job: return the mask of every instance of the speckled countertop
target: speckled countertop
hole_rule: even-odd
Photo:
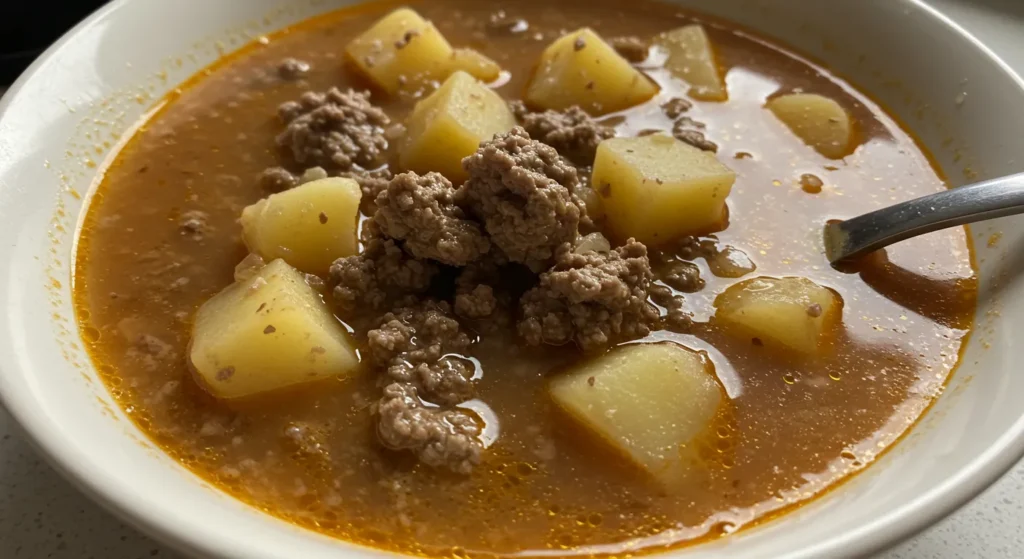
[[[26,558],[89,559],[180,558],[177,554],[126,526],[92,503],[36,456],[7,413],[0,409],[0,559]],[[924,533],[880,555],[880,559],[1024,559],[1024,462],[963,509]],[[1024,0],[928,0],[958,21],[985,42],[1024,75]]]

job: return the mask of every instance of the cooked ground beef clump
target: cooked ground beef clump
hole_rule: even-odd
[[[259,185],[265,190],[274,193],[281,192],[292,188],[298,185],[298,178],[291,171],[279,166],[269,168],[263,171],[259,178]]]
[[[707,139],[702,131],[675,127],[673,130],[673,136],[679,140],[704,151],[717,152],[718,147],[717,144]]]
[[[704,288],[705,282],[700,275],[700,269],[695,263],[684,261],[672,260],[659,267],[658,274],[660,280],[670,287],[684,293],[694,293],[699,291]]]
[[[387,167],[371,171],[353,171],[341,173],[339,176],[355,180],[360,186],[362,193],[363,201],[368,203],[374,210],[366,212],[368,215],[372,215],[375,210],[375,201],[378,195],[385,190],[393,177],[392,173]]]
[[[705,151],[717,152],[718,146],[714,142],[707,140],[703,131],[705,127],[704,124],[686,116],[683,116],[676,119],[673,124],[672,135],[679,140]]]
[[[701,239],[693,236],[687,236],[680,239],[674,243],[674,252],[681,258],[685,260],[695,260],[699,258],[710,259],[717,253],[717,242],[712,238]]]
[[[395,176],[376,198],[377,211],[374,216],[374,220],[385,234],[391,238],[404,240],[404,248],[417,258],[428,258],[453,266],[465,266],[489,251],[490,243],[477,222],[468,220],[462,210],[454,204],[455,188],[443,175],[432,172],[422,176],[409,172]]]
[[[447,302],[427,300],[416,306],[402,307],[385,314],[380,320],[381,327],[369,336],[369,345],[373,358],[379,362],[386,362],[396,357],[404,356],[418,362],[429,360],[437,360],[443,353],[461,352],[469,347],[471,340],[460,329],[458,321],[450,316],[450,306]],[[423,354],[406,355],[423,348],[432,348]]]
[[[455,310],[458,315],[470,318],[484,318],[490,316],[495,310],[498,303],[493,287],[485,284],[478,284],[475,286],[461,291],[456,294],[455,303]]]
[[[645,336],[658,318],[656,310],[647,302],[652,273],[646,246],[631,239],[624,246],[608,252],[587,251],[577,254],[569,243],[559,247],[554,267],[540,276],[539,285],[527,292],[520,301],[521,319],[518,325],[519,334],[531,345],[545,343],[558,345],[574,341],[584,350],[593,350],[607,345],[618,338],[633,338]]]
[[[523,128],[517,127],[508,133],[496,135],[493,140],[482,143],[477,152],[462,161],[470,177],[457,192],[456,201],[484,224],[493,244],[507,255],[510,261],[522,263],[538,272],[548,268],[559,245],[575,241],[581,220],[586,216],[585,207],[574,192],[580,186],[576,168],[561,158],[553,148],[531,138]]]
[[[632,63],[639,63],[643,62],[647,59],[650,47],[648,42],[638,37],[632,36],[628,37],[615,37],[610,40],[610,44],[623,58]]]
[[[344,93],[335,87],[324,93],[306,92],[297,101],[287,102],[279,107],[279,116],[288,126],[277,138],[277,144],[289,149],[296,163],[307,166],[319,166],[331,171],[345,171],[357,166],[367,169],[378,167],[381,163],[388,144],[383,131],[390,123],[390,119],[383,110],[371,104],[369,92],[359,92],[349,89]]]
[[[468,266],[463,268],[456,279],[456,292],[454,304],[455,313],[462,318],[475,319],[492,317],[500,305],[507,305],[509,301],[506,294],[497,292],[494,286],[500,283],[501,265],[506,264],[498,260],[494,254],[489,254],[487,257]],[[502,322],[498,320],[491,320],[492,323]],[[500,324],[491,324],[490,326],[500,326]]]
[[[360,254],[339,259],[333,263],[330,269],[330,283],[333,287],[334,301],[344,313],[350,314],[359,309],[381,309],[388,303],[412,294],[422,293],[429,287],[431,281],[438,271],[437,266],[429,261],[418,259],[406,253],[394,240],[383,237],[378,228],[369,223],[363,230],[362,239],[365,248]]]
[[[377,409],[379,422],[378,431],[382,444],[395,450],[412,450],[428,465],[448,468],[459,473],[469,473],[479,461],[483,446],[479,438],[480,428],[469,412],[450,408],[473,396],[472,380],[474,368],[470,361],[451,355],[466,351],[471,341],[451,314],[450,304],[443,302],[426,301],[414,306],[402,308],[382,316],[379,327],[368,332],[368,343],[372,359],[387,370],[387,385]]]
[[[552,147],[561,154],[580,166],[593,164],[597,148],[601,141],[615,136],[614,129],[599,123],[578,106],[573,106],[561,111],[530,112],[521,101],[513,101],[510,105],[519,122],[531,137]]]
[[[682,296],[674,293],[666,286],[654,284],[649,289],[651,300],[664,309],[664,313],[660,319],[660,327],[678,333],[687,333],[691,328],[693,324],[692,316],[683,309],[684,300]]]
[[[471,382],[473,367],[471,362],[451,355],[465,352],[472,342],[467,334],[462,331],[457,320],[451,316],[451,306],[446,302],[437,302],[428,300],[414,306],[403,307],[384,315],[379,322],[379,327],[368,332],[368,343],[371,356],[377,364],[387,367],[387,373],[391,380],[415,384],[419,390],[422,398],[438,405],[455,405],[472,397],[473,391]]]
[[[474,417],[465,411],[457,409],[445,409],[426,406],[419,397],[415,386],[403,383],[393,383],[384,388],[384,395],[376,407],[378,416],[378,436],[384,446],[396,450],[409,450],[415,452],[421,461],[432,467],[446,467],[459,474],[469,474],[480,461],[484,443],[480,439],[481,429]]]
[[[675,97],[661,105],[661,109],[668,118],[675,120],[691,109],[693,104],[685,98]]]

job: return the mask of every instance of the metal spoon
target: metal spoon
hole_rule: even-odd
[[[827,257],[832,264],[848,262],[860,256],[903,240],[945,228],[1011,215],[1024,213],[1024,172],[948,190],[904,202],[843,221],[835,220],[826,224],[824,232],[824,242]]]

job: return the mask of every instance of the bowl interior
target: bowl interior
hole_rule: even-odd
[[[144,530],[186,551],[206,556],[283,557],[337,557],[340,551],[381,554],[313,534],[252,510],[205,484],[150,444],[109,397],[81,346],[70,299],[76,231],[103,162],[117,153],[119,142],[166,92],[223,54],[265,33],[309,16],[353,3],[342,0],[254,0],[235,2],[117,0],[82,24],[32,66],[0,105],[0,222],[5,224],[5,241],[0,247],[0,363],[0,397],[52,462],[101,502]],[[1024,393],[1024,377],[1013,373],[1012,362],[1024,359],[1024,350],[1011,347],[1011,332],[1024,324],[1023,276],[1024,220],[1007,218],[972,228],[982,280],[982,305],[961,366],[944,395],[909,436],[872,467],[829,495],[778,520],[705,546],[673,552],[685,557],[835,557],[867,553],[921,528],[964,502],[1013,464],[1024,451],[1024,411],[1012,395]],[[793,0],[679,0],[677,4],[724,17],[811,55],[874,96],[918,134],[955,185],[1022,170],[1020,130],[1024,130],[1024,83],[952,24],[914,0],[880,2]]]

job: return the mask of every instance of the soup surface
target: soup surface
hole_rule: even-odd
[[[489,85],[507,101],[521,100],[544,48],[571,30],[588,26],[605,38],[649,38],[700,21],[713,43],[728,90],[727,102],[690,99],[690,87],[664,67],[656,47],[634,63],[661,89],[652,99],[596,120],[622,138],[665,130],[714,153],[737,176],[728,201],[728,227],[647,251],[653,277],[642,289],[657,319],[610,342],[669,341],[706,353],[724,398],[709,427],[690,443],[699,449],[701,473],[667,489],[552,401],[548,382],[608,351],[608,343],[527,344],[517,300],[537,283],[542,266],[502,265],[493,286],[499,308],[485,318],[460,317],[460,327],[468,336],[456,359],[472,363],[472,397],[457,406],[479,426],[477,454],[451,465],[387,442],[380,423],[383,371],[367,338],[388,308],[343,311],[329,292],[345,280],[321,272],[325,295],[365,356],[359,373],[241,399],[214,398],[189,363],[196,309],[234,281],[235,268],[248,254],[238,219],[243,209],[270,194],[265,169],[283,166],[288,187],[306,167],[276,141],[285,128],[277,108],[309,91],[367,89],[371,85],[344,53],[347,44],[397,5],[373,4],[319,17],[260,41],[214,66],[174,92],[126,145],[95,193],[81,237],[75,285],[79,321],[101,375],[124,410],[155,443],[209,483],[275,516],[347,540],[401,552],[429,555],[532,555],[623,554],[691,543],[724,534],[813,498],[868,464],[905,432],[938,394],[956,364],[974,313],[975,279],[966,231],[958,228],[902,243],[850,273],[831,269],[822,253],[822,224],[946,188],[941,175],[910,134],[867,97],[824,68],[742,30],[652,1],[479,2],[471,0],[440,0],[411,5],[456,46],[470,47],[499,63],[504,73]],[[715,299],[729,287],[755,277],[804,277],[842,299],[841,321],[825,351],[810,357],[775,349],[755,336],[737,336],[716,319]],[[792,92],[819,93],[845,106],[856,126],[856,149],[841,159],[827,158],[806,144],[764,106],[769,99]],[[403,123],[424,91],[393,96],[374,88],[369,99],[395,123]],[[420,299],[453,300],[455,269],[444,265]],[[397,174],[401,127],[387,126],[383,160]],[[366,195],[361,220],[371,219],[376,207]],[[592,158],[577,170],[586,183]]]

